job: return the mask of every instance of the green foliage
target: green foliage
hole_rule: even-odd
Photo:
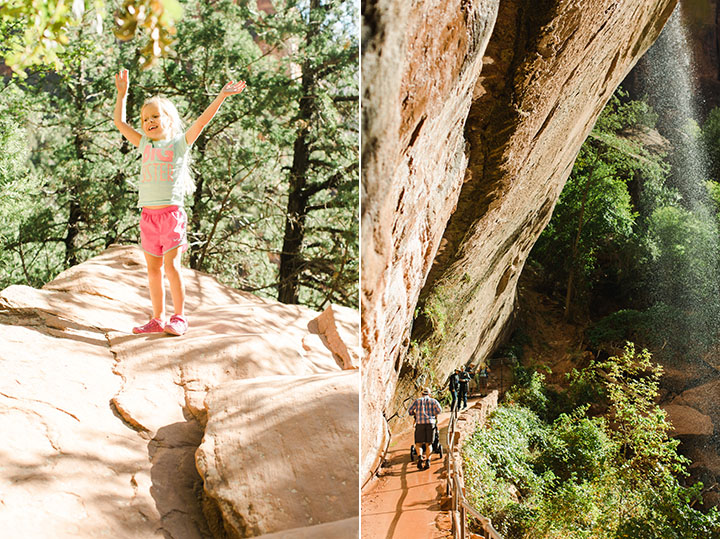
[[[505,360],[509,360],[514,370],[514,375],[516,380],[521,376],[525,376],[525,367],[523,367],[521,361],[524,355],[524,346],[531,344],[531,339],[521,326],[517,326],[513,331],[507,343],[495,353],[495,357]]]
[[[146,69],[155,64],[159,58],[170,54],[176,32],[175,23],[182,17],[183,11],[182,7],[177,0],[124,0],[121,7],[115,12],[115,22],[114,35],[119,39],[126,41],[135,37],[137,31],[141,30],[146,35],[146,43],[140,50],[141,57],[140,62],[141,68]]]
[[[705,185],[707,191],[716,213],[717,214],[720,209],[720,184],[715,181],[708,180]]]
[[[701,142],[710,157],[713,179],[718,177],[720,110],[712,111],[702,126],[689,122],[670,130],[670,141],[658,142],[659,134],[646,136],[658,117],[644,101],[628,101],[625,93],[619,89],[600,116],[591,134],[581,149],[571,175],[561,195],[552,219],[531,253],[531,261],[539,265],[546,284],[552,292],[563,292],[566,297],[566,314],[573,310],[589,314],[591,319],[602,313],[589,311],[590,305],[619,306],[619,311],[603,318],[587,332],[592,345],[616,350],[626,340],[638,341],[668,355],[681,354],[698,357],[717,341],[720,322],[720,290],[719,283],[720,189],[716,181],[702,177],[702,166],[692,149]],[[692,186],[685,176],[697,177],[701,185]],[[665,144],[667,152],[651,148]]]
[[[514,367],[514,378],[516,383],[507,393],[505,397],[508,402],[512,402],[530,409],[542,417],[547,414],[550,403],[548,395],[544,384],[545,376],[533,369],[526,368],[519,364]]]
[[[103,20],[106,14],[104,0],[47,1],[33,0],[6,0],[0,9],[0,33],[3,43],[0,47],[0,54],[11,69],[21,78],[27,77],[26,68],[47,66],[59,72],[65,69],[64,55],[70,42],[78,28],[91,26],[94,33],[101,37],[106,26]],[[176,33],[175,23],[182,15],[182,8],[177,0],[125,0],[108,26],[114,27],[114,33],[119,39],[126,40],[132,39],[138,29],[143,29],[147,42],[141,49],[141,65],[145,68],[152,66],[160,56],[166,56],[171,53],[170,46]]]
[[[647,350],[637,353],[630,342],[621,356],[610,358],[606,361],[591,364],[588,370],[605,392],[614,426],[612,436],[621,453],[623,464],[621,470],[625,480],[647,483],[652,488],[664,488],[670,479],[683,472],[684,466],[690,462],[677,454],[678,440],[670,439],[668,433],[672,426],[666,421],[666,413],[656,404],[662,367],[652,362],[650,354]]]
[[[659,300],[664,299],[672,310],[683,315],[676,317],[670,335],[682,335],[681,339],[671,339],[674,349],[684,351],[681,347],[698,345],[697,354],[716,338],[716,329],[720,320],[720,302],[718,286],[718,261],[720,253],[717,241],[718,231],[717,222],[713,219],[704,218],[702,213],[693,212],[681,207],[668,206],[656,209],[648,219],[647,242],[651,270],[657,277],[650,284],[652,295]]]
[[[720,512],[715,508],[706,513],[692,509],[691,504],[700,495],[701,485],[684,487],[679,483],[688,461],[677,454],[678,442],[668,437],[670,427],[662,410],[655,404],[661,368],[654,364],[646,351],[638,353],[629,344],[622,354],[573,373],[571,387],[565,400],[568,409],[550,421],[543,420],[537,412],[516,402],[502,405],[491,417],[487,426],[477,431],[463,449],[467,493],[473,506],[490,518],[507,539],[661,537],[720,538]],[[590,392],[603,415],[591,414],[589,405],[579,403]],[[540,378],[536,376],[529,380],[534,387]]]
[[[631,128],[638,129],[638,123],[645,129],[653,125],[655,117],[647,104],[641,101],[620,102],[624,94],[621,90],[611,100],[600,116],[590,136],[581,148],[570,176],[556,206],[552,219],[534,247],[530,259],[540,264],[546,283],[555,289],[566,289],[568,308],[574,304],[587,305],[588,293],[593,287],[613,274],[619,279],[633,271],[637,261],[632,254],[638,243],[636,224],[638,215],[637,206],[631,195],[631,188],[642,177],[647,191],[654,191],[656,199],[663,192],[662,181],[668,170],[661,157],[625,135]]]
[[[434,355],[426,341],[419,345],[416,341],[411,341],[405,366],[414,369],[414,374],[412,377],[418,387],[427,387],[438,388],[441,381],[437,379],[437,374],[433,367]]]
[[[652,330],[652,320],[649,319],[644,312],[632,309],[622,309],[603,318],[593,325],[586,331],[586,335],[591,345],[597,349],[604,347],[610,347],[620,345],[627,341],[642,342],[646,342],[645,333]]]
[[[357,56],[359,46],[353,5],[347,2],[311,0],[308,4],[276,3],[274,14],[259,13],[252,2],[241,5],[243,17],[251,22],[268,54],[279,55],[283,69],[275,71],[262,81],[260,87],[267,85],[261,112],[285,119],[270,135],[288,157],[284,167],[287,195],[279,271],[278,298],[282,301],[324,305],[331,301],[357,305],[356,293],[359,275],[358,210],[358,82]]]
[[[592,347],[599,349],[621,349],[627,341],[635,342],[651,348],[658,348],[667,343],[667,328],[676,328],[683,324],[685,319],[682,312],[664,303],[659,302],[645,310],[622,309],[603,318],[589,327],[585,333]]]
[[[439,287],[434,292],[422,306],[422,314],[431,324],[434,332],[442,338],[446,333],[449,307],[449,302],[446,296],[446,289]]]
[[[717,142],[720,141],[720,107],[715,107],[710,112],[702,127],[700,136],[704,151],[704,153],[707,157],[708,161],[709,171],[712,179],[717,182],[720,178],[720,144]]]
[[[0,187],[4,195],[0,199],[0,245],[4,246],[0,251],[0,289],[17,281],[37,282],[36,275],[28,270],[28,265],[21,247],[18,243],[18,237],[23,231],[16,225],[31,215],[35,200],[39,182],[28,162],[29,153],[27,128],[23,127],[31,113],[22,93],[12,86],[4,86],[0,92],[0,109],[7,111],[0,118]]]
[[[618,133],[630,127],[654,128],[659,116],[655,113],[647,102],[642,100],[628,100],[629,94],[621,88],[618,88],[609,101],[598,118],[594,127],[595,133]]]
[[[487,430],[478,430],[463,449],[465,482],[467,487],[479,487],[469,489],[468,496],[474,506],[483,514],[492,514],[499,510],[504,510],[513,503],[518,491],[524,490],[530,492],[542,489],[542,478],[534,471],[533,462],[539,442],[544,436],[545,427],[535,413],[525,407],[517,406],[503,406],[493,413]]]
[[[15,87],[5,86],[0,92],[0,102],[5,113],[0,116],[0,145],[4,151],[0,153],[0,181],[4,192],[8,192],[11,197],[14,193],[12,189],[8,190],[8,186],[18,177],[22,177],[28,170],[27,158],[29,154],[26,131],[22,126],[29,113],[24,105],[22,95]],[[0,203],[8,202],[4,196],[0,199]]]
[[[588,406],[578,408],[569,414],[563,413],[552,423],[552,428],[544,439],[542,445],[542,450],[537,462],[541,469],[549,469],[561,481],[574,484],[581,484],[594,480],[602,475],[610,460],[614,456],[612,441],[607,432],[607,426],[603,418],[594,418],[586,417]]]
[[[3,42],[1,53],[7,65],[22,77],[26,76],[24,69],[33,65],[46,64],[60,70],[63,65],[60,57],[70,40],[69,29],[80,24],[86,9],[96,8],[95,32],[102,33],[102,14],[103,2],[99,0],[94,2],[89,0],[73,2],[60,1],[18,0],[7,0],[0,9],[0,34]]]

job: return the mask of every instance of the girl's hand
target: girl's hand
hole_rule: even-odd
[[[127,93],[127,91],[129,84],[129,78],[127,69],[122,69],[115,77],[115,83],[118,93],[118,95],[123,96]]]
[[[221,95],[225,97],[231,95],[241,93],[245,89],[246,85],[245,81],[241,80],[236,82],[229,82],[225,85],[221,91]]]
[[[185,133],[185,138],[188,145],[192,145],[197,139],[204,128],[212,119],[217,112],[223,102],[228,96],[241,93],[245,89],[246,85],[245,81],[231,81],[224,85],[218,95],[208,107],[188,129]]]

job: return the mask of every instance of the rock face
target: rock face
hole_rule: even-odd
[[[668,413],[668,418],[673,426],[672,436],[694,435],[707,436],[714,434],[714,428],[713,423],[710,417],[689,406],[677,405],[670,404],[662,407]]]
[[[357,429],[358,393],[356,372],[345,371],[337,374],[296,377],[280,376],[231,382],[212,389],[207,398],[208,422],[203,441],[197,452],[197,464],[209,495],[218,502],[229,538],[251,537],[326,522],[356,517],[358,504],[358,450]],[[333,459],[328,459],[327,450],[332,447]]]
[[[366,1],[363,16],[363,100],[362,257],[362,337],[365,354],[363,362],[363,452],[361,469],[366,471],[377,456],[376,450],[385,443],[386,433],[382,418],[386,406],[393,398],[396,381],[409,341],[411,319],[421,287],[430,268],[449,216],[455,206],[467,164],[463,131],[474,87],[482,67],[482,56],[494,26],[499,2],[495,0],[474,3],[461,0],[427,2],[422,8],[408,9],[406,3],[395,0]]]
[[[267,378],[281,395],[283,383],[295,386],[299,395],[321,384],[334,399],[358,400],[358,371],[342,371],[326,336],[316,335],[319,314],[303,307],[284,305],[226,288],[208,275],[184,269],[190,330],[184,337],[130,334],[130,328],[147,319],[149,306],[143,256],[137,248],[117,247],[66,271],[40,290],[12,285],[0,294],[0,362],[4,375],[0,381],[0,421],[4,439],[0,478],[0,523],[8,537],[39,538],[74,538],[108,536],[134,539],[148,537],[196,538],[227,537],[220,499],[197,472],[195,451],[207,439],[206,422],[212,430],[213,443],[224,447],[223,460],[230,465],[236,457],[252,460],[259,474],[277,473],[279,463],[262,459],[262,442],[250,449],[233,444],[237,429],[250,428],[245,410],[234,410],[232,429],[225,431],[216,423],[217,406],[209,413],[214,394],[222,394],[239,382],[261,384]],[[344,433],[343,446],[334,446],[337,436],[317,449],[314,460],[305,464],[320,475],[336,462],[335,450],[347,450],[348,439],[357,439],[357,407],[354,418],[346,408],[336,415],[326,414],[328,430]],[[335,485],[326,484],[326,491],[348,500],[356,490],[357,468],[353,468]],[[215,479],[238,491],[247,486],[246,478],[224,475],[224,469],[217,469]],[[278,413],[288,410],[302,418],[302,412],[287,397],[275,405]],[[307,515],[297,519],[285,517],[282,526],[303,529],[309,525]],[[348,323],[331,338],[350,333],[352,311],[334,307]],[[330,520],[357,519],[357,502]],[[296,498],[290,489],[277,496],[278,504],[291,502]],[[309,510],[315,525],[329,520]],[[348,356],[355,349],[352,340],[343,344]],[[263,492],[262,487],[253,484],[253,496]],[[249,504],[238,497],[232,503]],[[286,485],[296,478],[288,475]]]
[[[428,2],[413,11],[397,0],[366,1],[363,24],[363,127],[362,298],[363,380],[361,477],[366,478],[373,469],[388,436],[384,417],[391,417],[420,384],[443,380],[454,366],[483,360],[502,337],[513,309],[518,277],[530,250],[549,218],[579,149],[602,108],[632,66],[657,37],[677,0],[582,1],[568,0],[481,2]]]
[[[695,71],[701,92],[703,105],[708,108],[720,106],[720,58],[719,54],[720,42],[719,28],[720,24],[720,11],[717,0],[700,0],[683,5],[683,14],[687,21],[694,53]]]
[[[720,404],[717,399],[720,394],[720,382],[715,374],[708,377],[708,381],[685,390],[670,401],[667,405],[663,405],[674,428],[674,435],[682,436],[682,444],[683,454],[691,459],[692,463],[689,468],[690,476],[687,483],[702,482],[706,488],[703,494],[704,508],[717,507],[720,502],[720,494],[715,486],[720,479],[720,455],[717,442],[720,429]]]
[[[668,406],[664,406],[668,413],[675,429],[678,434],[711,435],[720,427],[720,405],[717,400],[720,393],[720,380],[713,380],[696,386],[685,391],[673,399]],[[682,410],[686,413],[681,415],[673,414],[673,410]],[[705,427],[700,429],[701,425]]]

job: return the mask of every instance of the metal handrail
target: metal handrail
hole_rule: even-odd
[[[467,500],[464,493],[464,484],[459,472],[459,467],[455,460],[454,452],[455,448],[455,436],[457,416],[457,410],[453,408],[448,427],[448,435],[447,442],[448,450],[446,456],[447,481],[446,492],[451,496],[452,506],[451,510],[453,527],[453,535],[455,539],[467,539],[467,512],[481,523],[485,539],[504,539],[493,526],[490,519],[480,514]]]

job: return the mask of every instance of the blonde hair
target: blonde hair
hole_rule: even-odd
[[[141,108],[141,121],[142,119],[142,111],[148,104],[154,104],[165,114],[170,118],[170,137],[173,138],[184,132],[184,123],[175,105],[168,99],[158,95],[149,98],[145,100]],[[188,153],[188,158],[186,162],[186,170],[183,176],[183,190],[186,195],[192,194],[195,190],[195,184],[190,173],[190,166],[192,162],[191,155],[192,154]]]
[[[142,116],[142,111],[148,104],[154,104],[164,113],[171,119],[170,136],[174,137],[183,132],[184,124],[175,105],[167,98],[160,96],[154,96],[145,100],[141,108],[141,118]]]

